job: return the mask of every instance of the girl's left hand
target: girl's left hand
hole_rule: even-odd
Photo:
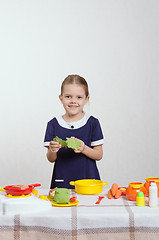
[[[76,140],[80,141],[81,143],[78,149],[79,150],[74,150],[75,153],[82,153],[84,151],[85,147],[85,143],[81,140],[77,138],[73,138]]]

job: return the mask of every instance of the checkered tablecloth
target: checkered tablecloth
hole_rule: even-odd
[[[17,214],[0,214],[0,240],[49,240],[53,239],[58,240],[107,240],[107,239],[112,240],[159,240],[159,206],[156,208],[150,208],[148,205],[148,199],[146,198],[146,207],[137,207],[135,202],[128,201],[125,196],[122,196],[118,199],[107,199],[107,190],[101,194],[105,197],[98,206],[94,203],[98,200],[98,195],[80,195],[73,193],[73,195],[76,195],[79,202],[78,206],[70,207],[53,207],[50,203],[50,208],[44,211],[36,212],[29,213]],[[41,190],[41,193],[48,194],[49,190]]]

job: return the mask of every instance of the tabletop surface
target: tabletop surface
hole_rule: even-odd
[[[30,210],[25,212],[7,213],[0,214],[0,239],[15,240],[22,240],[35,239],[33,240],[50,239],[83,240],[87,239],[96,240],[101,239],[105,240],[107,239],[111,240],[116,239],[128,240],[126,239],[135,240],[142,239],[144,240],[159,239],[159,207],[151,208],[148,205],[148,198],[146,198],[146,207],[138,207],[134,201],[128,201],[125,196],[122,196],[118,199],[108,199],[107,194],[107,188],[101,194],[95,195],[80,195],[72,192],[72,196],[75,196],[79,202],[78,206],[70,207],[58,207],[52,206],[51,202],[43,200],[47,206],[37,211],[35,207]],[[39,194],[48,195],[49,190],[45,189],[39,189]],[[95,204],[98,199],[99,195],[104,197],[99,205]],[[4,194],[1,193],[0,198],[3,202],[2,195],[4,199]]]

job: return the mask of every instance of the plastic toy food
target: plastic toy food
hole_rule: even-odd
[[[55,191],[55,189],[50,189],[49,193],[49,197],[52,199],[54,199]]]
[[[70,200],[70,202],[72,202],[76,201],[76,197],[72,197],[68,200]]]
[[[148,177],[150,178],[145,178],[146,182],[145,182],[144,186],[147,190],[147,196],[149,196],[149,189],[150,181],[154,181],[156,183],[158,190],[158,198],[159,196],[159,178],[155,177]]]
[[[14,185],[11,187],[16,188],[22,190],[29,188],[29,186],[27,185]]]
[[[108,198],[111,199],[113,198],[113,195],[111,189],[108,191]]]
[[[34,189],[33,188],[32,192],[36,197],[38,195],[38,191]]]
[[[46,200],[47,201],[48,200],[47,196],[43,195],[39,195],[39,199]]]
[[[70,202],[70,189],[64,188],[55,188],[55,191],[54,198],[53,202],[59,204],[69,204]]]
[[[118,189],[118,185],[115,183],[114,183],[111,188],[112,194],[114,197],[116,193],[116,192]]]
[[[61,144],[62,147],[67,148],[67,147],[70,148],[77,150],[78,150],[79,146],[81,145],[81,141],[77,140],[73,138],[65,138],[68,140],[65,141],[60,138],[56,136],[57,137],[52,140],[60,143],[58,144]]]
[[[143,183],[139,182],[131,182],[130,184],[129,182],[129,186],[126,190],[126,196],[128,200],[132,201],[136,201],[137,195],[139,191],[140,193],[140,191],[144,193],[145,196],[147,194],[147,190],[146,189],[143,185]]]
[[[116,192],[114,197],[117,199],[121,196],[121,191],[118,189]]]
[[[116,199],[117,199],[121,196],[121,192],[119,188],[118,190],[118,185],[115,183],[114,183],[111,188],[108,192],[108,198],[111,199],[114,197]]]
[[[67,148],[67,146],[66,141],[63,140],[57,136],[53,139],[53,141],[58,142],[59,142],[59,143],[62,147]]]

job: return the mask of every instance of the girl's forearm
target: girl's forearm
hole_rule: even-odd
[[[48,161],[52,163],[53,161],[54,163],[57,158],[57,153],[56,152],[52,152],[49,147],[47,154],[47,157]]]
[[[94,148],[87,147],[89,146],[85,145],[83,150],[82,153],[88,157],[94,160],[98,160],[97,161],[102,159],[103,155],[103,150],[102,145],[93,147]],[[56,161],[57,157],[57,152],[52,152],[50,148],[50,147],[48,148],[47,157],[48,161],[51,162],[51,163]]]
[[[84,148],[84,150],[82,152],[83,154],[90,158],[94,160],[98,160],[97,161],[102,159],[103,155],[103,150],[102,145],[93,147],[94,148],[91,148],[85,145]]]

